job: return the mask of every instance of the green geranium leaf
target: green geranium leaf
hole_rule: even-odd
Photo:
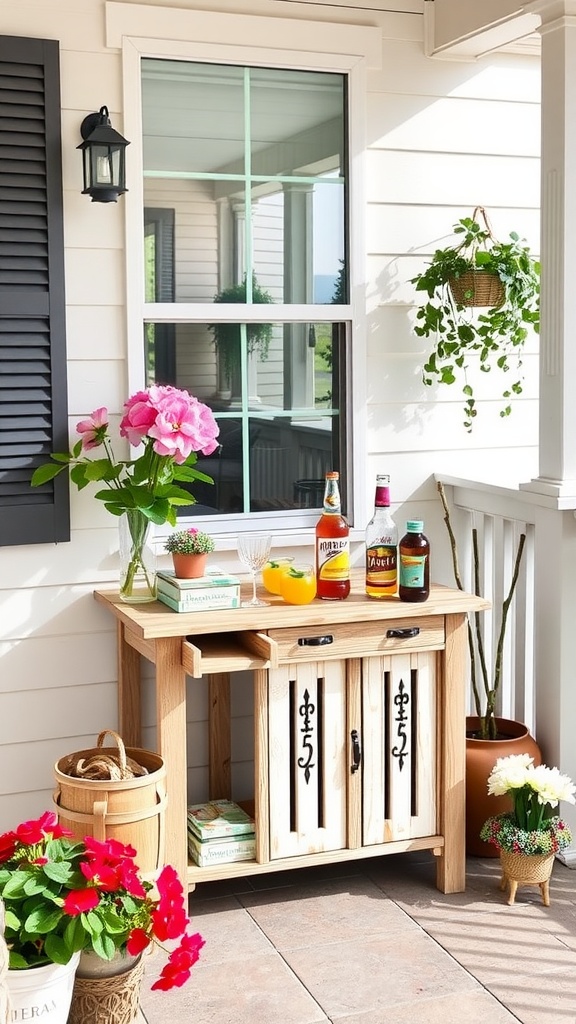
[[[104,932],[93,939],[92,946],[97,955],[106,960],[111,960],[116,952],[116,946],[112,938]]]
[[[43,904],[39,904],[28,916],[25,921],[25,930],[31,933],[46,934],[52,931],[63,917],[63,911],[57,907],[47,907]]]
[[[61,936],[54,934],[49,934],[46,937],[44,948],[48,958],[55,963],[63,965],[68,963],[75,950],[69,948],[64,940]]]

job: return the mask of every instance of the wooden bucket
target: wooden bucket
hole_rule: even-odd
[[[111,838],[136,849],[135,861],[144,877],[153,878],[164,865],[165,838],[166,775],[163,759],[156,753],[141,748],[126,748],[118,734],[106,729],[99,735],[96,748],[79,751],[61,758],[55,765],[54,772],[57,785],[53,800],[60,824],[80,840],[89,835],[101,841]],[[119,768],[120,779],[103,779],[79,777],[70,774],[71,767],[89,760],[109,760]],[[146,770],[147,774],[127,778],[127,763],[130,759]],[[103,740],[108,733],[115,738],[117,748],[103,747]]]

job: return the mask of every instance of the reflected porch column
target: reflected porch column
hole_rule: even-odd
[[[313,262],[313,198],[314,188],[312,184],[285,184],[283,188],[284,202],[284,302],[289,303],[312,303],[314,295]],[[312,407],[314,400],[314,348],[309,345],[308,328],[307,324],[293,324],[284,326],[284,409],[299,407]]]

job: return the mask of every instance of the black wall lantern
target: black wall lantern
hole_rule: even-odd
[[[89,114],[83,121],[80,129],[83,141],[77,148],[82,150],[84,186],[82,193],[91,195],[93,202],[116,202],[119,195],[126,193],[125,150],[130,143],[112,128],[107,107],[103,105],[98,113]]]

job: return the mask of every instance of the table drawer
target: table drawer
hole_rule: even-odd
[[[402,619],[305,627],[272,629],[268,631],[268,636],[277,646],[279,663],[357,657],[398,652],[443,649],[445,642],[444,617],[424,616],[415,620]]]

